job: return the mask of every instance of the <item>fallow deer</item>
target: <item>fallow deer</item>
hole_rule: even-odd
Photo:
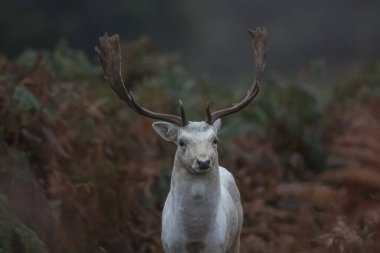
[[[154,112],[143,107],[136,102],[132,94],[124,84],[121,75],[121,60],[119,35],[110,36],[106,35],[100,38],[100,49],[96,48],[105,76],[109,83],[120,99],[124,100],[133,111],[146,117],[159,120],[153,124],[154,130],[165,140],[174,142],[177,146],[172,173],[170,190],[165,203],[162,216],[162,232],[161,236],[164,250],[167,253],[239,253],[240,236],[243,220],[243,212],[239,192],[232,174],[219,165],[217,149],[217,133],[221,125],[220,118],[234,113],[246,107],[258,94],[260,87],[260,78],[264,69],[267,45],[267,33],[265,28],[258,28],[254,31],[249,30],[252,37],[254,52],[254,58],[256,69],[256,78],[244,99],[240,102],[228,108],[211,113],[208,104],[206,110],[206,120],[199,122],[187,121],[183,106],[180,100],[180,116],[165,114]]]

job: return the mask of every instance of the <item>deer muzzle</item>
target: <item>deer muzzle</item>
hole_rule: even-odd
[[[208,170],[206,169],[210,168],[211,161],[209,160],[211,159],[197,159],[196,161],[198,165],[198,168],[201,170]]]
[[[212,160],[210,156],[206,155],[199,155],[193,160],[193,164],[192,167],[195,173],[205,173],[209,171],[212,167]]]

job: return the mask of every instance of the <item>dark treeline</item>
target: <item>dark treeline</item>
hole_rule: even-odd
[[[285,3],[278,1],[217,1],[213,0],[198,2],[168,0],[152,1],[154,0],[110,1],[97,0],[89,1],[70,0],[66,1],[29,0],[2,0],[0,11],[0,55],[16,56],[26,48],[43,49],[53,49],[60,40],[67,40],[72,47],[84,50],[94,60],[93,48],[98,37],[105,32],[121,34],[123,40],[128,41],[144,36],[151,37],[159,51],[177,52],[181,54],[185,67],[198,75],[210,75],[212,79],[226,83],[236,77],[250,72],[251,54],[247,29],[257,26],[268,27],[270,43],[270,70],[282,73],[296,70],[322,58],[330,67],[371,61],[380,55],[380,20],[378,16],[380,5],[378,1],[370,0],[361,1],[349,0],[307,2],[289,1]]]

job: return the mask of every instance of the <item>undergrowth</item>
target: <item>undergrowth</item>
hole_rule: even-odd
[[[169,188],[171,166],[174,154],[174,146],[160,140],[152,130],[150,121],[135,115],[116,97],[103,79],[99,66],[92,63],[81,52],[70,49],[62,42],[53,52],[27,51],[15,60],[0,57],[0,252],[162,252],[160,240],[160,217],[164,200]],[[359,71],[357,75],[337,79],[329,85],[314,82],[318,89],[309,89],[304,79],[285,80],[268,76],[258,100],[238,115],[226,119],[220,134],[220,160],[235,176],[241,192],[245,215],[240,252],[378,252],[380,248],[380,172],[379,147],[380,65],[378,61]],[[173,114],[178,114],[178,98],[182,99],[193,120],[203,120],[206,100],[211,99],[213,107],[225,106],[239,100],[249,86],[242,84],[231,92],[228,87],[213,89],[206,81],[194,79],[180,66],[175,55],[156,55],[150,39],[143,39],[123,45],[123,77],[144,106]]]

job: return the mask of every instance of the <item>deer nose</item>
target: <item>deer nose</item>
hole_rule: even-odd
[[[200,169],[208,169],[210,166],[210,159],[205,160],[201,160],[197,159],[197,163]]]

